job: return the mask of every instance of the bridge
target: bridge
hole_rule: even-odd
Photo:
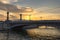
[[[35,21],[29,20],[31,21],[25,20],[21,20],[17,21],[4,21],[3,23],[4,27],[2,28],[6,29],[19,28],[28,28],[26,29],[32,28],[30,29],[34,28],[38,28],[36,27],[43,25],[49,26],[53,26],[57,27],[55,26],[60,26],[60,20],[41,20]]]
[[[22,20],[22,14],[20,14],[20,20],[13,21],[9,20],[9,12],[7,12],[7,20],[3,22],[2,23],[2,28],[8,30],[6,29],[18,28],[36,28],[41,25],[44,25],[49,26],[47,25],[52,26],[50,25],[55,26],[60,26],[60,20]]]

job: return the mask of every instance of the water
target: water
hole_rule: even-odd
[[[15,32],[10,31],[8,34],[9,34],[8,39],[9,40],[60,40],[59,36],[60,38],[60,29],[55,28],[57,27],[48,26],[42,25],[44,26],[39,26],[38,28],[30,29],[26,29],[26,33],[27,31],[28,35],[22,35],[20,31],[19,33],[14,31]],[[7,33],[6,31],[0,31],[0,40],[7,40]]]
[[[11,32],[8,33],[10,35],[8,36],[7,36],[7,33],[8,32],[0,32],[0,40],[7,40],[7,37],[9,38],[8,39],[9,40],[26,40],[26,37],[23,36],[19,34]],[[28,38],[27,37],[27,39],[28,39]]]

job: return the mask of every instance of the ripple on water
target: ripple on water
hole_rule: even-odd
[[[37,28],[35,29],[27,29],[27,32],[29,35],[30,36],[40,37],[41,36],[50,36],[55,37],[56,36],[60,36],[60,30],[54,28],[52,29],[47,29],[41,28],[43,29],[39,28],[40,29]]]

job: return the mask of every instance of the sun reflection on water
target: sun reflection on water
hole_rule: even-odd
[[[27,32],[29,36],[33,37],[37,37],[46,36],[50,36],[55,37],[56,36],[60,36],[60,32],[57,28],[49,26],[39,26],[39,28],[31,29],[27,29]]]

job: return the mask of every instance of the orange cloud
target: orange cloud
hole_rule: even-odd
[[[13,9],[13,8],[15,8],[15,6],[12,8],[13,9],[13,13],[12,12],[10,12],[10,20],[17,20],[17,19],[20,19],[20,16],[19,15],[21,13],[23,14],[23,20],[60,20],[59,16],[60,17],[60,14],[57,12],[55,14],[51,12],[49,12],[50,11],[50,9],[53,9],[48,7],[42,7],[43,8],[33,9],[31,7],[21,7],[19,6],[16,8],[19,9],[19,10],[16,11],[16,10]],[[2,15],[0,17],[2,16],[3,18],[6,19],[6,11],[0,10],[0,14]],[[56,10],[58,10],[58,9],[51,10],[54,12],[54,10],[56,11]],[[6,8],[2,6],[3,8]],[[7,8],[10,9],[10,7]],[[2,18],[0,18],[1,19],[4,20]],[[49,11],[47,12],[47,10]],[[20,12],[18,13],[18,11]],[[4,13],[3,15],[2,13]],[[7,5],[8,6],[8,5]],[[19,8],[20,8],[20,9]],[[49,9],[49,10],[48,9]],[[12,11],[12,10],[11,10]],[[14,11],[15,11],[15,12]],[[58,14],[57,14],[58,13]]]

